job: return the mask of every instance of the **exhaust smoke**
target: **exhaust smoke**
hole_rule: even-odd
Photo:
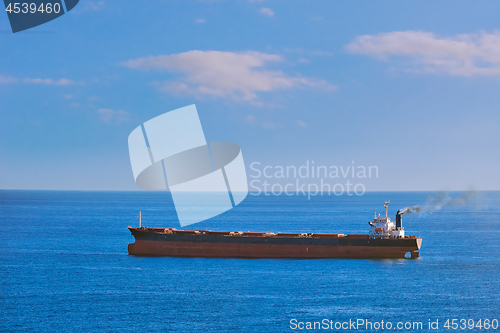
[[[438,192],[433,196],[429,196],[425,204],[421,205],[416,205],[404,208],[398,211],[399,215],[414,213],[431,213],[437,211],[441,209],[445,206],[464,206],[469,204],[472,200],[478,196],[478,192],[470,191],[462,194],[455,198],[451,198],[447,192]]]

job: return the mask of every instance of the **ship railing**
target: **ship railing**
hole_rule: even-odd
[[[298,233],[278,233],[274,236],[277,237],[290,238],[294,238],[299,237],[300,234]]]
[[[139,228],[135,228],[135,229],[148,232],[152,232],[167,233],[172,233],[177,231],[176,229],[172,228],[157,228],[145,227],[141,227]]]
[[[275,236],[275,234],[271,232],[250,232],[246,231],[248,232],[243,233],[243,236],[256,237],[268,237]]]
[[[177,230],[176,229],[175,234],[184,235],[200,235],[205,233],[197,230]]]
[[[329,234],[315,233],[310,235],[311,238],[341,238],[346,236],[343,234]]]
[[[229,236],[230,234],[230,232],[228,231],[205,231],[204,233],[205,235],[222,236]]]
[[[344,237],[348,238],[365,239],[371,238],[370,237],[370,235],[364,234],[347,234],[349,235],[345,235]]]

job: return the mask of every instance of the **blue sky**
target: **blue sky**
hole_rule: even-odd
[[[0,189],[136,190],[128,155],[127,136],[138,125],[162,113],[196,103],[207,141],[228,141],[240,144],[247,167],[253,162],[274,166],[304,165],[308,160],[325,166],[377,165],[379,178],[365,180],[366,190],[500,190],[500,184],[500,1],[184,1],[83,0],[68,15],[21,33],[11,34],[6,13],[0,15]]]

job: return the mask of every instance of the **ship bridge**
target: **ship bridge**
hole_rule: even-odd
[[[380,217],[380,214],[377,215],[376,211],[374,211],[374,220],[369,222],[371,229],[369,233],[370,238],[404,238],[404,228],[401,226],[396,226],[396,224],[389,219],[388,214],[388,205],[390,204],[390,200],[384,202],[385,213],[385,217]]]

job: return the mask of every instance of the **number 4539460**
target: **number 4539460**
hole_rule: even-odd
[[[444,328],[457,330],[458,329],[464,330],[467,329],[487,329],[485,330],[491,329],[496,330],[499,324],[497,319],[490,320],[490,319],[479,320],[467,319],[469,320],[463,319],[449,319],[444,323]]]
[[[9,3],[5,10],[9,13],[36,13],[36,12],[49,14],[53,12],[55,13],[59,13],[61,9],[60,3],[41,3],[38,7],[36,3]]]

